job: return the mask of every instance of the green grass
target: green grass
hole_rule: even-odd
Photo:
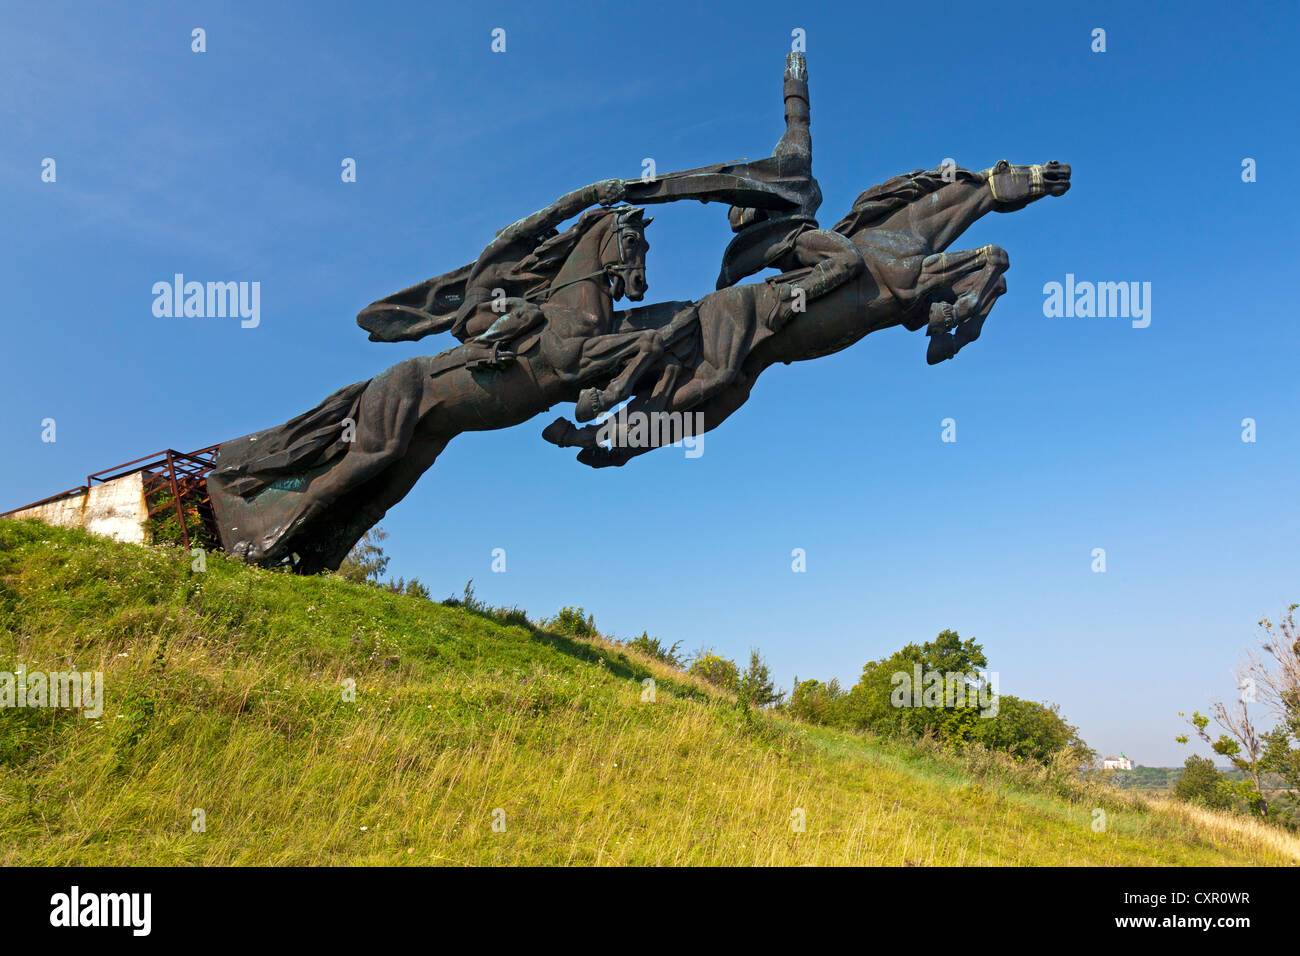
[[[303,578],[255,569],[210,554],[205,572],[192,571],[188,552],[130,546],[32,522],[0,521],[0,671],[104,671],[104,716],[50,709],[0,709],[0,865],[19,864],[1008,864],[1296,864],[1300,841],[1249,821],[1111,793],[993,755],[955,756],[936,748],[805,726],[775,714],[751,712],[687,674],[600,638],[579,640],[328,577]],[[655,702],[642,701],[644,679],[656,681]],[[1093,832],[1095,809],[1106,812],[1106,830]],[[344,680],[356,681],[356,701],[344,700]],[[203,810],[206,830],[192,830],[195,809]]]

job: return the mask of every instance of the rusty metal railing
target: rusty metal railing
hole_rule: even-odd
[[[189,453],[167,449],[89,474],[85,486],[69,490],[0,514],[0,517],[86,493],[97,484],[103,484],[138,472],[143,473],[142,480],[149,519],[171,508],[176,510],[183,545],[188,549],[191,542],[185,515],[185,506],[188,501],[194,505],[201,521],[212,538],[219,541],[206,488],[206,476],[215,466],[215,457],[220,445],[216,444]],[[170,492],[170,500],[154,505],[150,499],[157,499],[162,492]]]

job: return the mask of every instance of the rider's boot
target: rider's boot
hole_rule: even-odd
[[[491,346],[488,355],[473,359],[466,364],[467,370],[488,370],[495,371],[503,369],[515,361],[515,353],[503,348],[501,342],[481,343],[477,340],[471,340],[467,345],[474,345]]]
[[[851,241],[832,232],[814,231],[805,233],[796,240],[797,245],[793,253],[793,260],[800,265],[808,265],[810,259],[814,260],[811,271],[795,283],[781,286],[779,303],[766,323],[773,332],[778,331],[810,302],[822,297],[855,279],[865,270],[865,264],[860,251]]]
[[[467,345],[491,348],[491,356],[470,362],[468,368],[503,368],[515,360],[515,354],[502,347],[518,339],[544,321],[544,313],[537,306],[518,300],[511,300],[518,302],[517,306],[503,315],[481,334],[467,341]]]
[[[771,332],[778,332],[799,312],[805,311],[808,296],[805,290],[793,283],[781,283],[776,286],[777,302],[764,322]]]

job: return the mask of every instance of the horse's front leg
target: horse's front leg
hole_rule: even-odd
[[[631,333],[631,342],[614,353],[616,362],[622,363],[616,378],[611,380],[605,388],[583,388],[576,405],[575,418],[580,422],[590,421],[633,395],[640,378],[665,354],[666,344],[661,331],[652,329],[643,332]],[[592,364],[597,367],[608,364],[609,358],[596,359]],[[635,350],[630,360],[625,360],[626,351]]]
[[[927,363],[935,364],[953,357],[963,346],[978,338],[983,323],[997,298],[1007,290],[1003,275],[1009,267],[1009,257],[1001,247],[990,245],[978,249],[943,253],[929,256],[924,260],[919,285],[932,300],[929,311]]]
[[[660,374],[648,397],[636,397],[628,407],[629,412],[640,411],[662,410],[676,388],[684,369],[680,361],[673,355],[662,366]],[[544,439],[560,447],[595,448],[598,444],[598,437],[603,425],[590,425],[580,428],[561,415],[541,432]]]
[[[978,339],[983,325],[997,298],[1006,293],[1008,287],[1004,276],[999,276],[991,286],[987,286],[981,291],[975,307],[969,316],[962,318],[953,333],[954,354],[966,345]]]
[[[747,401],[754,382],[746,376],[738,375],[729,378],[726,385],[714,391],[709,398],[683,415],[694,415],[689,432],[697,441],[702,434],[715,428]],[[663,446],[652,442],[642,443],[629,441],[627,435],[617,427],[611,437],[611,447],[607,448],[594,442],[584,446],[577,456],[579,462],[594,468],[622,466],[632,459]],[[653,400],[637,398],[629,406],[629,421],[637,411],[653,418],[654,413],[663,413],[663,406]],[[650,432],[662,436],[663,428]],[[683,416],[683,430],[687,427]]]

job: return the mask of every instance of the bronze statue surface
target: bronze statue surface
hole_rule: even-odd
[[[791,53],[783,76],[786,128],[771,157],[757,162],[722,164],[646,180],[608,180],[570,192],[546,208],[501,230],[475,262],[386,297],[363,309],[357,320],[373,341],[409,341],[448,331],[461,343],[438,354],[407,359],[364,382],[348,385],[288,423],[222,444],[207,485],[224,548],[259,564],[290,566],[304,573],[336,568],[358,539],[404,496],[457,434],[515,426],[561,403],[575,403],[575,422],[557,418],[542,433],[554,445],[579,448],[578,461],[593,467],[621,465],[663,443],[636,441],[622,424],[587,424],[622,403],[644,416],[694,414],[708,431],[743,405],[761,372],[775,363],[809,360],[840,351],[872,332],[895,326],[927,331],[927,362],[943,362],[977,339],[996,299],[1006,291],[1007,254],[999,246],[947,251],[968,226],[990,212],[1009,212],[1070,189],[1070,168],[1064,164],[1012,165],[1004,160],[978,173],[953,166],[907,173],[864,191],[833,229],[821,229],[816,218],[822,194],[812,173],[809,93],[804,57]],[[614,309],[617,299],[641,300],[647,290],[644,204],[689,200],[727,203],[734,237],[723,254],[716,290],[696,300]],[[765,281],[737,283],[766,269],[780,270]]]

